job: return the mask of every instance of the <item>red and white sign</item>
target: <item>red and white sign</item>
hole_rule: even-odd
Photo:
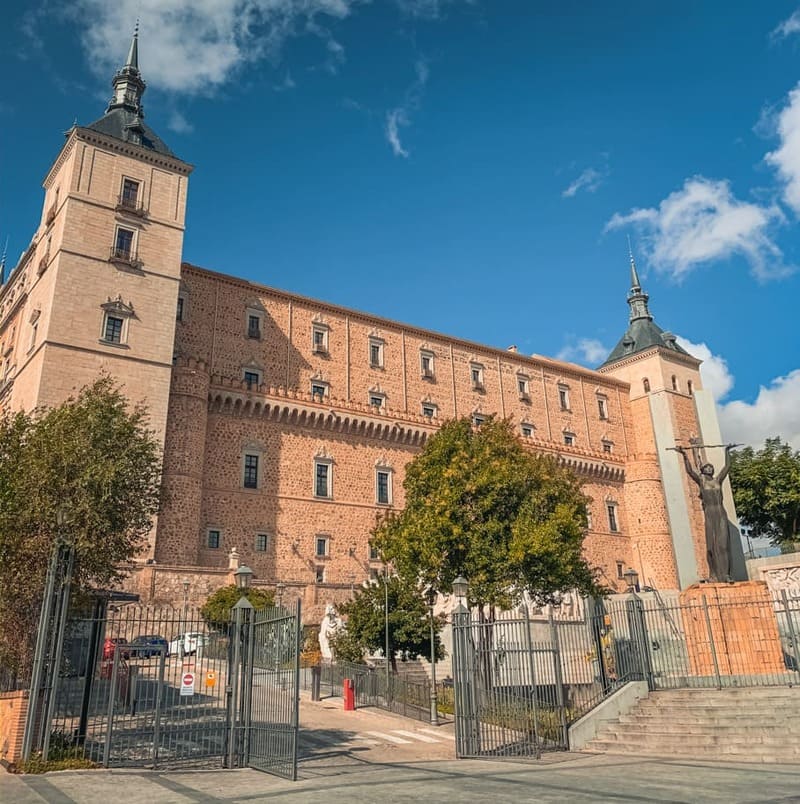
[[[195,675],[191,672],[185,672],[182,676],[182,681],[180,693],[181,696],[192,696],[194,693]]]

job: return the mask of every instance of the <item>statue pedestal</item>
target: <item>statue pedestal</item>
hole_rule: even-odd
[[[691,586],[679,595],[690,670],[693,676],[743,676],[785,673],[783,651],[773,602],[766,583],[761,580],[731,583],[704,583]]]

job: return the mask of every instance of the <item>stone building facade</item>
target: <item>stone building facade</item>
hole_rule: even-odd
[[[341,595],[382,569],[368,542],[377,516],[403,506],[403,470],[445,419],[471,415],[477,427],[490,414],[510,419],[528,448],[556,455],[584,480],[592,511],[585,551],[610,588],[623,589],[623,571],[633,566],[644,584],[660,588],[684,588],[707,574],[701,509],[674,451],[675,442],[721,443],[713,401],[702,388],[698,363],[654,323],[631,259],[630,326],[607,362],[597,371],[543,357],[487,347],[252,283],[181,262],[189,165],[177,158],[144,122],[141,98],[143,91],[135,36],[125,66],[113,77],[114,95],[104,116],[90,126],[74,126],[45,180],[43,215],[32,242],[0,292],[0,410],[14,410],[58,403],[105,371],[118,379],[131,399],[147,402],[164,455],[165,504],[130,583],[148,599],[170,599],[182,577],[203,577],[203,592],[228,580],[230,550],[235,548],[261,584],[282,584],[313,607]]]

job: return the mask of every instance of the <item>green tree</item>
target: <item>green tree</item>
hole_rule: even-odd
[[[742,524],[752,529],[754,535],[768,537],[776,544],[788,543],[800,540],[800,452],[792,450],[790,445],[782,442],[780,437],[766,439],[763,449],[757,450],[749,447],[733,452],[731,458],[730,479],[737,513]]]
[[[200,610],[201,616],[212,626],[229,623],[231,619],[231,610],[241,597],[245,596],[255,609],[261,609],[274,606],[274,596],[272,591],[253,587],[242,590],[235,585],[231,585],[220,588],[211,594]]]
[[[406,509],[381,521],[373,535],[373,543],[402,576],[420,586],[430,585],[439,590],[449,590],[455,577],[463,574],[470,583],[470,603],[508,609],[526,591],[539,601],[551,600],[559,592],[572,588],[584,593],[597,593],[593,572],[582,555],[583,541],[587,525],[587,501],[577,477],[553,458],[525,450],[508,421],[489,419],[476,429],[468,418],[448,421],[405,470]]]
[[[397,576],[390,576],[385,586],[385,580],[357,589],[353,599],[339,606],[340,613],[347,618],[347,629],[338,633],[331,639],[335,657],[351,661],[360,661],[367,652],[385,652],[386,628],[386,597],[388,591],[388,619],[389,653],[392,668],[396,672],[396,658],[399,654],[411,660],[421,656],[430,661],[431,657],[429,610],[420,590],[413,584]],[[446,620],[439,615],[434,621],[436,659],[444,659],[444,650],[439,638],[439,633]]]
[[[149,427],[146,407],[130,405],[109,377],[103,377],[58,407],[0,417],[0,665],[23,674],[29,665],[49,556],[57,539],[73,544],[75,549],[74,587],[76,591],[113,586],[124,577],[123,565],[140,551],[158,508],[160,492],[160,450]]]

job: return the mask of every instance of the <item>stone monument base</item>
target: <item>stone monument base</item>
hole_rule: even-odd
[[[784,657],[773,602],[766,583],[761,580],[730,583],[697,583],[680,594],[682,616],[690,669],[693,676],[742,676],[785,673]]]

